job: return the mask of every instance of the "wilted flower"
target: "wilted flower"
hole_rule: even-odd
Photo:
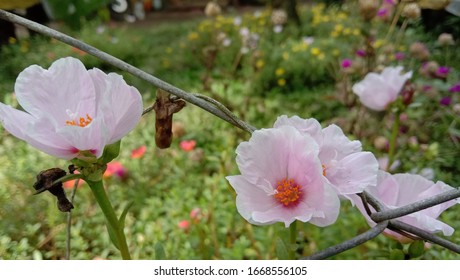
[[[386,109],[388,105],[395,101],[397,98],[406,81],[412,77],[412,73],[411,71],[402,75],[401,72],[403,69],[402,65],[397,67],[386,67],[381,74],[373,73],[367,74],[364,79],[352,87],[353,92],[359,96],[361,102],[367,107],[376,111],[382,111]]]
[[[135,159],[137,158],[141,158],[145,153],[147,149],[146,145],[143,145],[137,148],[132,150],[131,154],[131,158]]]
[[[414,42],[410,47],[410,51],[411,55],[417,59],[422,60],[420,61],[425,61],[430,57],[430,53],[426,46],[423,43],[419,42]]]
[[[209,2],[208,2],[205,8],[205,15],[209,17],[215,17],[221,14],[221,8],[218,3],[214,2],[215,1],[211,1]]]
[[[385,209],[391,209],[407,205],[436,195],[454,189],[441,181],[435,183],[419,175],[411,174],[398,174],[392,175],[383,171],[379,171],[377,186],[366,189],[369,193],[375,197],[384,205]],[[460,202],[458,199],[446,202],[396,219],[431,233],[440,232],[449,237],[454,232],[453,228],[437,219],[441,213],[450,207]],[[354,199],[356,205],[360,211],[365,217],[370,226],[375,226],[375,222],[371,220],[363,206],[361,199],[357,195]],[[388,229],[383,232],[389,236],[402,242],[410,241],[410,239]]]
[[[363,17],[364,20],[368,21],[375,17],[379,8],[379,1],[377,0],[359,0],[359,10],[361,17]]]
[[[319,160],[319,148],[314,139],[291,126],[286,125],[275,128],[258,130],[253,133],[249,141],[241,143],[236,150],[237,155],[236,159],[241,175],[225,177],[237,193],[236,204],[238,211],[248,222],[258,225],[265,225],[277,222],[283,222],[287,228],[294,220],[311,223],[318,226],[326,226],[335,222],[339,213],[340,201],[332,186],[323,175],[323,169]]]
[[[373,154],[369,152],[362,152],[361,142],[356,140],[352,141],[346,137],[340,127],[333,124],[323,129],[316,119],[303,119],[297,116],[289,118],[286,116],[279,116],[273,126],[277,128],[285,126],[294,127],[302,134],[313,138],[320,149],[318,155],[323,171],[323,175],[332,185],[338,194],[348,198],[348,195],[361,192],[369,185],[375,185],[378,166],[377,160]]]
[[[443,33],[439,35],[438,40],[439,45],[444,46],[454,45],[455,42],[454,41],[452,34],[447,33]]]
[[[56,61],[46,70],[37,65],[30,66],[20,73],[16,81],[15,90],[19,103],[26,112],[14,109],[10,106],[0,103],[0,120],[7,131],[38,149],[53,156],[69,160],[80,157],[83,153],[90,153],[99,158],[102,154],[105,146],[116,142],[133,129],[139,120],[143,111],[141,95],[134,87],[128,86],[120,75],[114,73],[106,74],[98,69],[86,70],[82,62],[74,58],[68,57]]]
[[[424,63],[423,63],[419,71],[422,75],[429,78],[433,78],[437,76],[437,73],[439,68],[439,64],[435,61],[429,61]]]
[[[282,25],[286,24],[287,20],[287,15],[285,11],[281,9],[277,9],[272,12],[271,19],[273,25]]]
[[[416,3],[409,3],[404,6],[402,13],[403,16],[408,18],[411,19],[416,19],[420,17],[421,15],[421,10],[420,6]]]
[[[180,142],[180,148],[185,151],[187,152],[191,151],[195,148],[196,144],[196,141],[194,140],[184,140]]]

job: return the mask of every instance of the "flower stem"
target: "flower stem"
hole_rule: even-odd
[[[124,260],[129,260],[131,259],[123,229],[120,225],[119,221],[111,203],[104,189],[103,185],[102,180],[98,181],[87,181],[95,197],[97,202],[102,210],[107,222],[107,225],[109,232],[111,229],[114,234],[118,244],[116,244]]]
[[[295,220],[290,226],[289,229],[290,227],[289,245],[289,259],[291,260],[295,260],[296,258],[296,250],[297,246],[296,242],[297,236],[297,224]]]
[[[395,113],[395,118],[393,124],[391,137],[389,145],[388,164],[386,169],[388,172],[390,168],[394,161],[395,149],[397,139],[399,130],[400,122],[400,114],[402,113],[398,109]]]

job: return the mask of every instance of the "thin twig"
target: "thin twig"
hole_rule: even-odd
[[[70,260],[71,247],[71,227],[72,217],[72,213],[70,210],[67,215],[67,222],[66,229],[67,227],[66,234],[66,259],[69,260]],[[80,179],[76,179],[73,186],[71,195],[70,202],[73,204],[76,192],[79,182]]]
[[[453,189],[437,195],[433,197],[426,199],[404,206],[394,209],[378,212],[371,214],[372,221],[379,222],[385,220],[389,220],[410,214],[433,206],[443,203],[450,200],[455,199],[460,197],[460,189]]]
[[[340,244],[333,246],[321,251],[301,259],[311,260],[315,260],[324,259],[333,256],[350,249],[358,246],[374,238],[378,235],[385,230],[389,223],[388,221],[384,221],[379,223],[374,227],[363,233],[355,237]]]
[[[246,129],[241,124],[243,121],[236,122],[217,107],[210,104],[204,100],[193,95],[162,80],[135,67],[111,55],[72,37],[45,26],[0,9],[0,18],[26,27],[29,29],[48,36],[77,48],[102,60],[145,81],[178,97],[183,99],[188,102],[193,104],[241,129]]]

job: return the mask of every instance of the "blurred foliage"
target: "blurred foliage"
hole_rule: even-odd
[[[149,28],[99,21],[84,22],[81,31],[67,31],[72,35],[189,92],[198,92],[211,96],[226,105],[242,118],[257,127],[271,127],[278,114],[297,115],[304,118],[314,117],[324,124],[337,123],[352,137],[361,140],[365,149],[374,152],[378,157],[387,155],[387,148],[374,145],[377,137],[390,138],[392,116],[367,111],[350,92],[351,85],[362,78],[368,57],[357,55],[358,50],[366,50],[366,34],[375,34],[372,44],[376,70],[379,66],[400,64],[415,72],[412,81],[416,88],[414,98],[406,113],[398,144],[397,158],[400,164],[394,171],[419,173],[429,168],[434,180],[442,180],[455,187],[460,180],[459,115],[454,106],[460,103],[459,93],[450,93],[448,88],[460,81],[458,44],[444,47],[437,42],[437,35],[424,34],[419,21],[412,22],[403,33],[396,33],[397,40],[385,40],[389,23],[376,20],[369,24],[361,22],[355,5],[301,6],[300,13],[303,25],[299,28],[288,23],[278,32],[272,23],[270,11],[220,16],[212,19],[194,20],[175,24],[165,23]],[[240,142],[249,139],[247,134],[193,106],[188,106],[174,118],[183,128],[183,134],[175,138],[170,149],[161,151],[154,146],[154,115],[145,115],[138,127],[122,140],[122,151],[117,160],[126,168],[128,175],[122,178],[110,177],[105,179],[109,196],[119,213],[129,202],[135,202],[126,219],[126,234],[134,259],[275,259],[279,241],[289,234],[282,224],[264,227],[250,226],[236,211],[234,193],[224,177],[238,172],[234,159],[234,150]],[[15,139],[0,127],[0,229],[0,259],[61,259],[65,257],[66,215],[57,211],[54,197],[43,194],[34,197],[32,185],[39,170],[57,166],[65,169],[68,163],[50,157]],[[38,64],[46,68],[59,57],[74,56],[83,61],[88,68],[97,67],[107,72],[115,71],[123,74],[126,81],[140,89],[146,105],[152,104],[155,90],[152,86],[76,49],[49,38],[35,37],[14,41],[0,51],[0,101],[18,108],[14,93],[14,81],[19,72],[31,64]],[[74,204],[71,238],[72,246],[71,259],[120,258],[106,232],[103,217],[87,185],[78,188]],[[326,229],[299,223],[298,256],[305,256],[353,237],[367,230],[368,226],[363,217],[347,202],[343,202],[340,216],[336,223]],[[356,248],[337,255],[334,259],[459,259],[458,255],[434,245],[402,245],[382,235]],[[410,55],[410,45],[416,41],[424,42],[431,54],[430,59],[451,69],[444,79],[423,74],[423,63]],[[439,218],[456,229],[460,229],[457,209],[453,208]],[[178,146],[181,140],[195,140],[197,145],[193,151],[185,152]],[[131,151],[142,145],[147,145],[147,151],[141,158],[131,158]],[[339,66],[343,59],[350,59],[356,67],[347,72]],[[447,95],[452,98],[450,106],[441,105],[440,100]],[[458,230],[448,239],[460,244],[460,234]],[[405,54],[405,59],[396,60],[397,52]],[[189,227],[178,226],[181,221],[188,221]],[[191,217],[191,213],[198,208],[200,215]]]

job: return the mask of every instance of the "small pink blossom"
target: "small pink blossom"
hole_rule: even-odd
[[[368,188],[367,191],[381,202],[386,209],[392,209],[410,204],[436,195],[454,189],[441,181],[435,183],[419,175],[411,174],[397,174],[393,175],[383,171],[379,171],[377,186]],[[452,235],[454,231],[453,228],[437,219],[442,212],[454,205],[460,203],[460,199],[449,201],[396,219],[398,220],[432,233],[441,232],[446,236]],[[357,207],[364,216],[371,227],[376,225],[367,214],[362,202],[360,198],[357,196],[353,198]],[[402,242],[410,241],[410,239],[388,229],[384,231],[386,235]]]
[[[82,62],[72,57],[56,60],[48,70],[44,69],[37,65],[30,66],[20,73],[16,81],[15,90],[19,103],[25,111],[20,111],[0,102],[0,121],[7,131],[38,149],[50,155],[69,160],[80,156],[82,151],[89,151],[98,158],[102,155],[105,146],[116,142],[133,129],[139,121],[143,110],[141,96],[137,89],[127,85],[121,76],[114,73],[106,74],[97,68],[86,70]]]
[[[126,177],[127,173],[127,171],[123,164],[117,161],[112,161],[107,164],[107,168],[105,172],[104,173],[104,178],[108,178],[114,176],[116,176],[122,179]]]
[[[358,49],[355,54],[360,57],[365,57],[366,55],[366,51],[362,49]]]
[[[318,226],[326,226],[335,222],[339,214],[340,202],[332,186],[323,175],[323,169],[318,157],[319,148],[314,139],[291,126],[281,126],[276,128],[264,129],[255,131],[249,141],[241,143],[236,150],[237,155],[236,159],[241,175],[225,177],[237,193],[236,205],[239,212],[248,222],[258,225],[265,225],[277,222],[283,222],[287,228],[294,220],[311,223]]]
[[[372,73],[367,74],[363,80],[355,84],[352,89],[355,94],[359,96],[361,103],[365,106],[376,111],[384,111],[388,106],[390,104],[396,100],[406,81],[412,77],[412,72],[401,74],[403,69],[402,65],[397,67],[386,67],[380,74]]]
[[[143,145],[137,148],[132,150],[131,154],[131,158],[133,159],[142,158],[145,153],[147,149],[146,145]]]
[[[404,60],[405,56],[406,55],[402,52],[397,52],[395,55],[395,59],[399,61]]]
[[[184,140],[180,142],[180,148],[184,151],[188,152],[193,150],[194,149],[196,145],[196,141],[194,140]]]
[[[302,134],[313,138],[320,149],[318,155],[323,171],[323,175],[329,182],[339,195],[348,198],[349,195],[362,192],[367,186],[376,184],[377,176],[378,164],[377,160],[373,154],[369,152],[363,152],[360,141],[355,140],[351,141],[346,137],[340,127],[333,124],[323,129],[316,119],[303,119],[297,116],[289,118],[286,116],[279,116],[274,125],[275,128],[286,126],[294,127]]]
[[[202,212],[203,211],[199,208],[195,208],[191,210],[190,214],[190,218],[195,224],[199,222],[201,219],[203,215]]]
[[[178,223],[178,227],[183,230],[184,230],[187,234],[190,228],[190,222],[187,220],[182,220]]]

